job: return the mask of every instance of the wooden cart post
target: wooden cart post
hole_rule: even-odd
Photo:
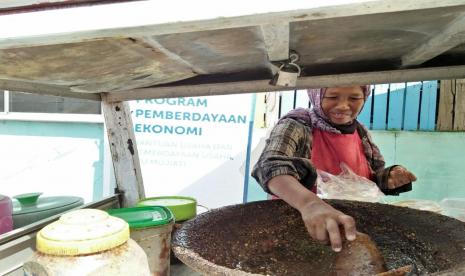
[[[115,175],[117,188],[122,194],[123,199],[122,206],[127,207],[133,206],[141,199],[145,198],[145,194],[138,153],[129,106],[128,102],[107,102],[107,97],[103,92],[102,97],[102,105],[108,137]]]

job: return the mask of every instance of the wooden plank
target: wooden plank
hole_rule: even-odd
[[[150,58],[161,61],[159,55],[155,54],[155,52],[159,52],[164,54],[168,59],[182,66],[189,68],[197,74],[208,74],[208,72],[203,69],[199,67],[194,65],[185,59],[174,53],[170,51],[163,46],[156,40],[152,37],[142,37],[137,40],[150,46],[154,49],[147,48],[144,44],[144,48],[134,48],[130,50],[141,52],[139,53],[146,58]],[[168,62],[163,62],[166,63]]]
[[[459,131],[464,131],[465,129],[465,79],[458,79],[457,81],[456,79],[455,92],[455,106],[454,113],[455,111],[454,122],[454,130]]]
[[[420,105],[420,93],[422,86],[422,82],[410,82],[412,83],[407,83],[405,99],[405,108],[403,122],[403,130],[418,130],[418,120]]]
[[[101,7],[83,8],[81,13],[60,10],[52,12],[21,14],[21,19],[16,19],[17,14],[0,16],[0,26],[7,26],[16,20],[20,20],[25,24],[30,24],[21,29],[11,32],[5,28],[0,29],[0,48],[41,45],[87,41],[104,37],[137,37],[210,30],[256,26],[278,22],[293,22],[385,13],[391,13],[456,6],[464,6],[463,0],[428,0],[416,1],[380,0],[378,1],[359,1],[362,3],[351,3],[347,1],[342,5],[323,6],[320,2],[308,1],[268,1],[266,5],[252,5],[246,2],[239,4],[235,2],[211,1],[203,8],[201,17],[196,13],[172,13],[182,6],[184,10],[196,10],[201,4],[195,1],[165,1],[163,5],[154,4],[149,1],[139,1],[143,3],[115,5],[108,5]],[[121,25],[121,13],[135,14],[137,8],[145,8],[150,11],[150,15],[130,17],[125,18],[124,25]],[[61,22],[64,17],[69,24],[55,24]],[[87,20],[82,20],[84,15]]]
[[[304,108],[308,108],[309,106],[309,98],[306,89],[296,90],[296,98],[295,107],[297,108],[299,107]]]
[[[390,83],[389,101],[388,122],[387,129],[392,130],[401,130],[403,126],[404,109],[405,107],[404,102],[406,86],[406,83],[395,83],[391,84]]]
[[[0,78],[9,79],[32,80],[38,83],[45,83],[67,87],[74,92],[81,93],[89,93],[130,89],[175,81],[196,76],[192,68],[160,50],[144,41],[125,39],[106,39],[99,41],[93,41],[86,43],[59,45],[44,47],[20,48],[0,51]]]
[[[279,103],[280,93],[278,92],[268,92],[270,93],[266,93],[265,98],[266,109],[265,118],[265,128],[271,128],[276,124],[279,119]]]
[[[398,70],[329,75],[305,77],[298,78],[296,89],[302,89],[336,86],[345,86],[371,84],[390,83],[414,81],[419,81],[427,79],[453,79],[465,77],[465,66],[454,66]],[[254,81],[248,81],[191,85],[165,86],[161,86],[149,88],[142,88],[108,93],[107,100],[111,102],[117,101],[163,98],[187,97],[192,96],[203,96],[233,94],[256,92],[262,92],[281,91],[282,87],[270,85],[268,80],[258,80]]]
[[[255,110],[254,119],[254,127],[257,128],[265,128],[266,126],[265,117],[266,119],[266,94],[264,93],[257,93],[256,96]]]
[[[269,61],[274,61],[287,60],[289,57],[289,23],[276,23],[272,24],[261,25],[261,29]]]
[[[443,30],[426,42],[416,49],[402,57],[402,65],[403,67],[421,64],[443,53],[452,48],[465,42],[465,36],[461,35],[457,35],[464,31],[465,21],[465,14],[464,16],[458,17]]]
[[[133,206],[141,199],[145,198],[145,194],[138,153],[129,106],[128,102],[123,102],[107,103],[105,94],[102,94],[102,108],[105,119],[105,126],[106,126],[115,175],[117,188],[123,193],[123,207],[129,207]]]
[[[280,118],[285,115],[294,108],[294,91],[284,91],[280,93],[281,100],[280,111]]]
[[[33,93],[52,96],[66,97],[84,99],[91,100],[100,101],[100,94],[96,93],[86,93],[72,92],[67,86],[47,85],[49,84],[36,83],[21,81],[0,79],[0,90],[4,90],[20,92],[29,93]]]
[[[435,128],[436,110],[437,90],[438,86],[437,85],[437,81],[427,81],[423,83],[421,105],[420,122],[419,129],[425,131],[433,131]]]
[[[380,85],[375,85],[374,95],[373,118],[373,129],[378,130],[385,130],[387,127],[386,123],[387,109],[387,104],[389,84],[382,84]]]
[[[451,131],[453,128],[453,118],[454,104],[455,84],[455,80],[440,80],[440,97],[439,104],[437,125],[436,129],[442,131]]]
[[[130,0],[3,0],[0,4],[0,11],[4,11],[4,9],[7,13],[16,12],[28,12],[32,11],[49,9],[68,8],[72,7],[89,5],[102,4],[107,4],[113,2],[132,1]]]
[[[373,91],[372,92],[365,102],[363,107],[361,113],[358,115],[357,120],[367,127],[370,128],[372,127],[371,122],[372,101],[373,95]],[[371,87],[369,88],[373,90],[373,88],[374,87]]]
[[[50,3],[59,3],[68,1],[70,0],[4,0],[0,5],[0,9],[18,8],[21,7],[34,6],[39,4]]]

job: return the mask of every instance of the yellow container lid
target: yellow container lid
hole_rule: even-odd
[[[64,256],[72,256],[96,253],[116,247],[126,242],[129,238],[129,227],[128,223],[119,218],[111,216],[106,212],[95,209],[80,209],[62,215],[59,220],[52,223],[46,226],[37,233],[36,246],[38,251],[46,254]]]

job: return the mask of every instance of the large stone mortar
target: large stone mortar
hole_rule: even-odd
[[[268,200],[219,208],[200,215],[184,224],[175,232],[172,247],[177,257],[198,272],[209,275],[251,275],[256,274],[279,275],[334,275],[333,265],[337,253],[332,252],[329,247],[315,242],[310,238],[304,226],[299,213],[281,200]],[[336,208],[354,217],[359,231],[367,233],[376,242],[384,257],[388,270],[407,265],[415,265],[419,274],[452,275],[465,275],[465,223],[449,217],[430,212],[383,204],[338,200],[327,201]]]

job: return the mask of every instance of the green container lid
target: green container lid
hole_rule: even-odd
[[[153,197],[144,199],[138,202],[136,206],[164,206],[171,210],[171,211],[175,217],[176,221],[182,221],[190,219],[196,216],[196,212],[197,202],[195,198],[182,196],[161,196],[159,197]]]
[[[129,224],[130,228],[143,228],[147,227],[160,226],[168,224],[173,221],[173,215],[169,209],[163,206],[147,206],[143,207],[136,207],[128,208],[112,209],[106,210],[110,215],[118,217],[124,220]]]

